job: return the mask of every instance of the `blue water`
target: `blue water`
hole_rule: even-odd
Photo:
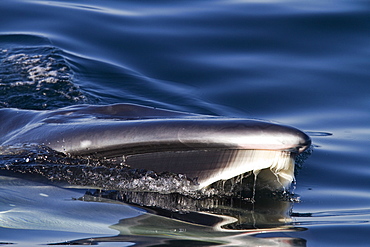
[[[235,117],[250,117],[270,120],[296,127],[308,133],[313,140],[314,150],[297,174],[293,192],[300,199],[292,205],[291,215],[293,231],[276,231],[235,237],[233,233],[228,234],[178,222],[170,218],[160,219],[142,209],[122,203],[122,208],[117,208],[118,204],[71,200],[84,194],[84,188],[76,189],[61,188],[5,174],[1,177],[1,191],[0,242],[28,246],[118,235],[126,237],[101,240],[100,246],[163,246],[216,245],[213,240],[236,246],[256,245],[269,246],[279,243],[283,246],[367,246],[370,239],[370,160],[368,148],[370,143],[370,7],[369,1],[353,0],[321,1],[272,0],[186,1],[70,0],[64,1],[1,0],[0,8],[0,106],[30,109],[51,109],[78,104],[132,103],[188,112]],[[131,219],[130,226],[145,224],[141,231],[126,229],[124,219]]]

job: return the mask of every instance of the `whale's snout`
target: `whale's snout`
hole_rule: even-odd
[[[299,138],[297,146],[298,153],[301,153],[308,149],[311,145],[312,143],[311,138],[306,134],[302,132],[301,133],[299,136]]]
[[[309,148],[311,146],[312,142],[310,137],[305,133],[304,132],[292,127],[284,126],[279,126],[279,128],[281,128],[279,132],[275,132],[278,137],[280,141],[281,139],[283,149],[284,149],[293,153],[297,153],[298,154],[303,152]]]

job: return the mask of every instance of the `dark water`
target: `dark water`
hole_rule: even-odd
[[[157,215],[137,207],[96,197],[86,194],[83,200],[72,200],[82,196],[87,191],[84,187],[70,189],[30,180],[28,176],[13,177],[5,172],[1,178],[0,207],[0,242],[23,246],[39,245],[98,238],[101,246],[215,246],[221,244],[227,246],[368,246],[370,226],[370,160],[368,148],[370,143],[370,5],[368,1],[355,0],[319,1],[272,1],[134,1],[112,0],[41,1],[2,0],[0,4],[0,106],[30,109],[51,109],[78,104],[133,103],[189,112],[235,117],[251,117],[271,120],[294,126],[307,132],[313,138],[314,150],[297,174],[294,192],[298,202],[276,205],[288,219],[282,227],[257,234],[209,228],[204,223],[208,218],[204,215],[195,215],[203,224],[196,225]],[[246,219],[242,226],[256,231],[253,219],[266,216],[266,210],[232,205],[223,201],[230,208],[244,209],[237,213]],[[196,208],[207,209],[212,202],[190,201],[188,205],[203,204]],[[133,202],[142,203],[137,195],[125,195]]]

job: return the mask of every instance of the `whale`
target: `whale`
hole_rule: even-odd
[[[218,181],[225,181],[247,173],[252,173],[261,178],[264,184],[273,190],[287,189],[294,179],[294,163],[296,157],[310,147],[311,139],[307,134],[293,127],[255,119],[222,117],[181,112],[131,104],[114,104],[110,105],[76,105],[53,110],[30,110],[10,108],[0,108],[0,146],[5,147],[27,144],[33,144],[45,146],[72,157],[81,157],[107,160],[115,165],[137,169],[147,169],[158,173],[165,172],[185,175],[195,181],[194,190],[202,189]]]

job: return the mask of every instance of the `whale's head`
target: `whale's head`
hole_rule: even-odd
[[[158,173],[167,172],[182,174],[197,181],[196,190],[206,187],[217,181],[230,179],[246,173],[253,173],[258,178],[259,184],[267,185],[271,189],[285,189],[289,187],[294,178],[295,157],[311,146],[311,139],[303,132],[295,128],[263,121],[243,119],[207,118],[197,118],[169,118],[106,122],[99,124],[86,125],[77,130],[77,124],[72,134],[65,133],[63,145],[59,142],[52,142],[52,148],[74,155],[108,159],[115,162],[134,168],[152,170]]]
[[[27,124],[19,131],[11,131],[11,138],[6,137],[2,145],[11,145],[22,142],[36,143],[47,146],[57,151],[73,156],[101,159],[127,167],[151,170],[158,173],[167,172],[186,175],[198,182],[194,189],[201,189],[221,180],[228,180],[247,173],[254,174],[262,184],[269,184],[272,189],[288,188],[294,177],[294,161],[296,156],[308,148],[311,144],[310,138],[303,132],[295,128],[274,123],[250,119],[242,119],[215,117],[160,110],[152,108],[126,104],[106,106],[76,106],[52,111],[36,112],[23,112],[12,110],[15,116],[22,116],[22,119],[32,121],[32,124]]]

